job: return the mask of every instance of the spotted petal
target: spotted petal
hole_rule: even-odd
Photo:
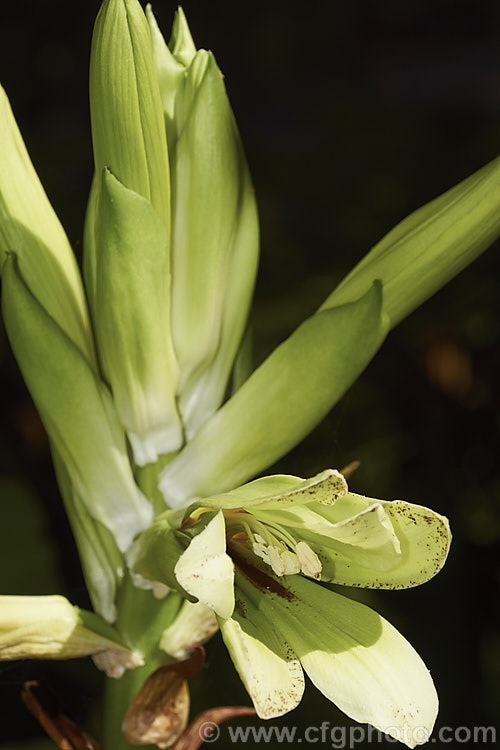
[[[242,604],[244,615],[236,612],[231,619],[220,622],[222,636],[237,670],[253,702],[258,715],[262,720],[280,716],[294,709],[300,702],[304,689],[304,677],[300,663],[291,649],[276,632],[272,624],[261,617],[256,607],[249,602]]]
[[[225,526],[222,512],[219,512],[198,535],[194,537],[185,551],[180,557],[175,567],[175,575],[180,585],[190,594],[211,608],[220,616],[226,618],[232,614],[234,607],[234,573],[232,561],[226,553]]]
[[[437,695],[432,680],[424,663],[412,647],[396,629],[371,609],[299,576],[287,578],[286,588],[288,596],[282,596],[271,590],[260,596],[260,613],[262,620],[271,622],[299,658],[306,673],[319,690],[351,718],[361,723],[366,722],[412,747],[427,740],[432,730],[438,709]],[[248,597],[256,590],[248,580],[243,580]]]
[[[328,509],[323,509],[316,503],[306,506],[294,506],[284,510],[255,512],[253,508],[251,513],[264,522],[280,525],[291,531],[293,535],[303,537],[311,547],[315,548],[324,544],[327,549],[329,544],[334,549],[344,550],[346,557],[362,566],[385,570],[394,568],[401,560],[400,543],[389,517],[380,503],[374,502],[351,517],[339,522],[333,523],[328,520]]]
[[[439,572],[444,564],[450,547],[451,537],[448,520],[443,516],[427,508],[399,500],[391,501],[377,500],[350,493],[329,509],[317,506],[317,510],[337,524],[349,525],[353,519],[360,518],[376,506],[383,511],[385,518],[390,524],[397,539],[400,551],[397,555],[382,547],[369,549],[345,543],[346,540],[329,539],[325,536],[320,537],[309,530],[300,531],[302,538],[309,543],[319,557],[323,565],[322,578],[340,584],[360,587],[398,589],[416,586],[426,582]]]
[[[189,506],[186,512],[186,516],[201,508],[219,508],[230,510],[245,508],[251,508],[252,512],[262,510],[266,512],[275,509],[289,508],[289,506],[304,505],[315,501],[320,504],[331,504],[347,492],[347,485],[343,476],[337,471],[328,469],[309,479],[304,479],[290,475],[274,475],[263,477],[248,483],[228,492],[203,499]]]

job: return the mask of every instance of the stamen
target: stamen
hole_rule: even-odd
[[[306,542],[301,541],[295,546],[295,551],[300,562],[302,572],[307,576],[319,580],[321,576],[322,565],[317,555],[309,546]]]
[[[233,536],[236,525],[242,528],[251,545],[253,553],[270,566],[275,574],[279,576],[296,574],[301,572],[306,576],[319,580],[321,576],[322,565],[318,557],[306,542],[296,540],[288,531],[279,525],[262,522],[249,512],[225,512],[228,537]]]

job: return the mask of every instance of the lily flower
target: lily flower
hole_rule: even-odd
[[[433,682],[421,658],[397,630],[370,608],[322,585],[328,583],[371,588],[408,588],[424,583],[439,571],[447,556],[451,537],[447,519],[429,509],[402,501],[375,500],[349,492],[345,479],[338,471],[328,470],[308,480],[286,475],[263,477],[227,493],[197,501],[185,509],[163,513],[136,541],[129,552],[129,565],[143,585],[162,583],[176,588],[191,602],[199,601],[216,615],[225,644],[260,717],[267,719],[285,714],[299,704],[304,690],[304,671],[320,691],[354,720],[366,722],[413,747],[428,738],[437,714],[438,702]]]

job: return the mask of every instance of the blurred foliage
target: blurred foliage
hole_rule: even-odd
[[[492,1],[408,0],[296,3],[186,0],[184,6],[197,44],[214,49],[227,84],[255,182],[262,223],[262,257],[253,320],[256,360],[260,360],[320,303],[346,271],[396,222],[500,153],[500,5]],[[454,537],[449,563],[437,578],[420,589],[397,592],[361,592],[358,596],[384,614],[408,637],[432,671],[442,704],[437,726],[499,725],[500,687],[500,480],[498,453],[500,416],[500,259],[497,245],[394,331],[360,380],[311,436],[276,466],[276,470],[309,476],[328,466],[340,467],[357,458],[362,465],[350,481],[353,489],[364,494],[424,503],[450,516]],[[76,250],[80,250],[86,195],[91,179],[91,150],[87,98],[87,70],[91,27],[100,2],[92,0],[70,10],[62,0],[19,0],[2,8],[0,31],[0,74],[40,176]],[[44,435],[2,333],[0,340],[1,377],[0,484],[2,504],[0,581],[3,593],[64,593],[76,604],[88,603],[71,534],[62,511]],[[23,680],[36,678],[49,692],[56,707],[92,728],[101,679],[89,662],[50,664],[26,663],[0,666],[3,750],[50,748],[18,699]],[[219,638],[208,646],[208,669],[193,685],[193,707],[248,701]],[[349,721],[310,687],[300,708],[274,725],[349,725]],[[161,26],[169,29],[175,4],[159,0],[153,6]]]

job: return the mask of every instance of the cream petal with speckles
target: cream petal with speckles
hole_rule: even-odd
[[[235,509],[263,510],[280,509],[291,506],[305,505],[315,501],[320,504],[330,505],[346,494],[348,490],[346,480],[337,470],[327,469],[311,478],[305,479],[291,475],[274,475],[262,477],[242,485],[234,490],[197,501],[188,507],[185,515],[188,516],[200,507],[221,508],[228,510]]]
[[[307,506],[288,507],[282,510],[255,512],[253,508],[251,513],[263,522],[278,524],[295,536],[302,535],[302,530],[307,531],[307,540],[314,540],[316,545],[321,545],[323,540],[327,546],[332,541],[334,549],[340,542],[340,549],[347,549],[350,560],[363,566],[380,570],[393,569],[401,560],[401,552],[399,539],[395,533],[391,521],[380,502],[375,501],[370,505],[363,508],[351,517],[337,522],[330,522],[329,517],[329,508],[314,502]],[[337,502],[342,503],[342,498]]]
[[[226,618],[232,614],[234,606],[234,570],[232,560],[226,553],[225,525],[223,515],[220,510],[198,535],[194,537],[185,551],[180,557],[174,569],[175,575],[180,585],[190,594],[198,599],[216,612],[220,616]]]
[[[235,610],[232,618],[225,621],[219,620],[222,636],[236,668],[254,704],[258,716],[264,720],[280,716],[292,710],[300,703],[305,685],[303,672],[300,663],[286,642],[279,636],[271,623],[263,619],[255,607],[245,600],[240,606],[244,615]],[[258,622],[258,627],[252,623]]]
[[[391,559],[375,548],[371,550],[350,545],[341,541],[319,537],[308,529],[301,531],[301,536],[315,551],[323,564],[322,579],[340,584],[359,587],[397,589],[413,587],[424,583],[434,576],[443,566],[449,550],[451,539],[448,519],[425,507],[398,500],[392,501],[377,500],[350,493],[328,508],[316,506],[317,510],[330,520],[338,523],[367,512],[377,504],[384,512],[391,524],[400,546],[400,554]]]
[[[439,708],[435,687],[425,664],[413,648],[396,629],[370,608],[340,595],[300,576],[294,576],[287,579],[288,598],[274,594],[261,596],[261,618],[272,620],[297,655],[306,673],[320,691],[350,717],[361,723],[367,722],[412,748],[428,740]]]

